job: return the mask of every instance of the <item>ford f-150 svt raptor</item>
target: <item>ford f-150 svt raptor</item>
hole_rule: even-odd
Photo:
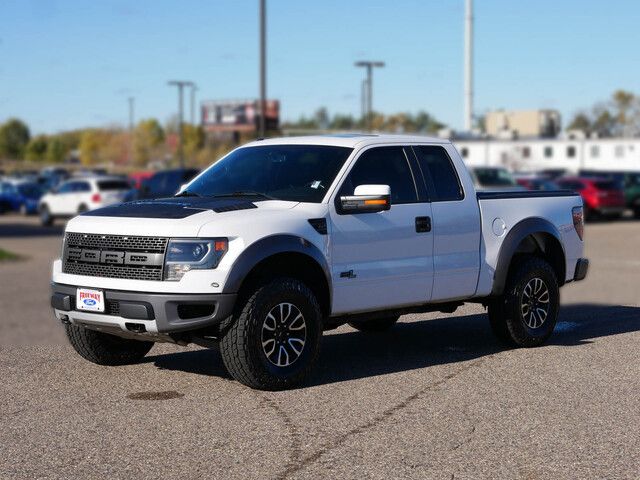
[[[83,213],[67,223],[61,259],[54,261],[51,302],[57,319],[61,320],[71,344],[84,359],[106,366],[140,361],[156,342],[219,344],[224,364],[236,380],[258,389],[283,389],[297,384],[307,377],[318,357],[322,331],[346,323],[363,332],[390,329],[402,313],[452,310],[467,301],[486,305],[491,327],[499,339],[516,346],[533,347],[542,344],[553,332],[559,308],[559,286],[585,277],[589,263],[583,256],[583,205],[575,192],[476,192],[471,178],[454,146],[448,141],[423,137],[379,135],[341,135],[261,140],[237,148],[196,177],[173,198],[136,201]]]

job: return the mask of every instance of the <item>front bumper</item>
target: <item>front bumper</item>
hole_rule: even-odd
[[[232,314],[237,294],[179,294],[134,292],[102,289],[105,297],[105,313],[97,313],[75,310],[76,291],[79,286],[52,283],[51,305],[54,310],[56,318],[74,324],[118,334],[137,334],[158,335],[189,331],[216,325]]]

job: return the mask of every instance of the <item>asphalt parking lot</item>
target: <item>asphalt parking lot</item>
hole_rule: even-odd
[[[84,361],[73,352],[48,307],[50,260],[59,253],[61,227],[39,228],[36,219],[0,216],[0,247],[23,256],[21,260],[0,263],[0,478],[243,478],[596,479],[634,479],[640,477],[640,368],[637,361],[640,337],[640,221],[590,224],[586,228],[587,254],[592,263],[588,280],[565,287],[559,324],[548,346],[535,349],[504,350],[493,338],[481,306],[464,306],[455,315],[435,314],[406,316],[390,333],[365,335],[346,326],[325,335],[319,367],[310,384],[297,390],[274,393],[253,391],[229,379],[217,351],[157,344],[142,364],[124,367],[100,367]]]

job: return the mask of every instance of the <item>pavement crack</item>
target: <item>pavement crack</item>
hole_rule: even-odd
[[[281,420],[288,432],[291,443],[290,455],[284,470],[286,472],[298,463],[302,455],[302,451],[300,433],[295,423],[288,414],[277,401],[266,395],[261,396],[262,403],[275,413],[277,417]]]
[[[278,478],[280,480],[284,480],[301,471],[317,461],[323,456],[333,450],[343,445],[352,437],[370,430],[381,423],[393,416],[398,412],[406,408],[423,395],[445,384],[459,375],[479,365],[492,356],[488,356],[470,363],[449,374],[408,396],[401,401],[385,410],[366,423],[355,427],[340,435],[333,441],[329,444],[326,444],[315,452],[305,457],[301,457],[301,450],[297,451],[297,458],[294,462],[293,457],[288,466]],[[475,431],[475,425],[472,430]]]

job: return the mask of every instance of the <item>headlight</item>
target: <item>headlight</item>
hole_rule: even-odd
[[[173,239],[169,241],[165,258],[165,264],[164,279],[168,281],[179,281],[184,275],[187,272],[194,269],[213,269],[217,267],[221,259],[228,249],[228,241],[225,237],[215,239]]]

